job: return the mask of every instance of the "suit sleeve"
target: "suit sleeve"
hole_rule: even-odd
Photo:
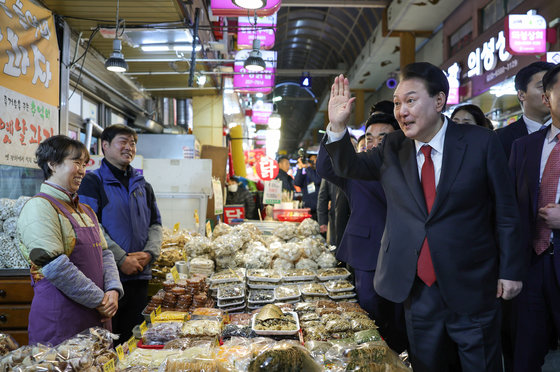
[[[305,180],[306,182],[306,175],[303,174],[303,168],[297,170],[294,180],[294,184],[299,187],[303,188],[306,187]]]
[[[364,153],[356,153],[347,131],[343,138],[339,141],[332,142],[325,145],[326,149],[330,155],[335,173],[339,176],[347,178],[369,180],[380,180],[380,170],[383,159],[382,158],[383,150],[386,145],[387,141],[383,141],[379,146],[371,149]]]
[[[317,159],[317,172],[320,177],[329,181],[339,187],[345,189],[347,181],[344,177],[337,176],[333,169],[332,163],[329,154],[324,146],[325,141],[325,137],[321,143],[321,144]]]
[[[330,198],[328,183],[326,180],[322,180],[319,190],[317,206],[317,216],[319,225],[328,225],[328,205]],[[333,203],[334,205],[334,200]]]
[[[503,279],[519,281],[523,280],[527,265],[526,255],[523,254],[523,243],[521,231],[521,224],[519,210],[514,190],[514,183],[507,165],[506,157],[501,143],[495,134],[490,137],[487,154],[487,174],[490,184],[490,190],[495,203],[496,225],[496,236],[498,240],[499,254],[500,259],[499,266],[499,278]]]

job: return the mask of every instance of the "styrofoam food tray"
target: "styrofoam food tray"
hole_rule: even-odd
[[[292,335],[297,334],[300,328],[299,320],[298,316],[296,312],[286,312],[283,314],[290,314],[295,319],[296,323],[296,329],[292,330],[277,331],[275,330],[259,330],[255,329],[255,325],[256,319],[257,314],[254,314],[252,318],[252,328],[255,333],[259,335]]]
[[[328,270],[326,269],[321,269],[317,271],[317,278],[321,281],[333,280],[338,279],[344,279],[348,278],[351,274],[347,269],[343,268],[337,268],[341,270],[341,274],[334,275],[328,276],[320,276],[320,273],[324,270]]]

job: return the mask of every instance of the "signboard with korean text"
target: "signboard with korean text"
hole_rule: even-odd
[[[226,205],[223,210],[224,214],[223,215],[224,223],[228,224],[232,224],[232,220],[239,219],[244,219],[245,217],[245,213],[244,206],[242,205]]]
[[[58,132],[59,76],[59,52],[53,17],[51,12],[27,0],[0,0],[0,144],[0,164],[35,168],[35,151],[40,142]]]
[[[213,17],[214,16],[222,16],[229,17],[242,16],[246,16],[250,11],[251,13],[254,11],[239,7],[233,4],[232,0],[211,0],[210,4]],[[255,11],[259,17],[272,15],[278,11],[281,5],[281,0],[267,0],[267,5],[264,7]]]
[[[276,13],[267,17],[259,17],[258,16],[256,26],[254,18],[250,17],[238,17],[238,28],[237,47],[240,49],[251,49],[255,38],[259,39],[261,49],[270,49],[274,46],[275,40],[275,36],[277,17]]]
[[[449,92],[447,100],[447,104],[453,105],[458,104],[460,100],[459,93],[459,89],[460,83],[459,79],[461,70],[458,63],[456,62],[448,68],[446,73],[449,85]]]
[[[536,14],[527,13],[529,14],[511,14],[507,16],[505,21],[506,43],[507,51],[512,54],[541,54],[546,52],[546,45],[547,23],[544,17]]]
[[[264,94],[271,93],[274,86],[274,82],[276,67],[276,51],[261,51],[262,57],[265,62],[266,67],[263,73],[248,73],[244,67],[244,63],[248,56],[249,56],[250,50],[242,50],[235,53],[234,72],[240,74],[235,74],[233,79],[234,89],[239,92],[246,93],[255,93],[260,92]]]
[[[264,181],[269,181],[275,179],[277,176],[279,171],[278,162],[275,160],[268,157],[261,157],[261,158],[256,165],[256,169],[258,177]]]
[[[265,102],[261,101],[257,101],[253,106],[252,115],[252,120],[255,124],[259,124],[264,125],[268,124],[268,120],[273,111],[273,103]]]
[[[270,181],[265,181],[265,184],[263,196],[263,204],[280,204],[282,201],[282,180],[272,180]]]

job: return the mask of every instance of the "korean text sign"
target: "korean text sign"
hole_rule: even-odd
[[[250,93],[262,92],[264,94],[271,93],[274,86],[274,82],[276,67],[276,51],[261,51],[262,57],[265,62],[266,69],[260,73],[249,73],[244,67],[244,62],[249,55],[250,51],[248,50],[240,50],[235,54],[234,71],[235,73],[233,81],[235,90],[239,92]]]
[[[0,0],[0,88],[0,164],[28,167],[35,167],[34,154],[39,143],[43,140],[58,133],[59,75],[59,52],[53,17],[51,12],[26,0]]]
[[[541,54],[546,52],[546,43],[547,23],[543,16],[535,14],[511,14],[506,17],[505,25],[507,42],[506,47],[511,54]]]

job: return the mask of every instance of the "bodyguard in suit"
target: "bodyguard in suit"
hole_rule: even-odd
[[[393,96],[395,116],[402,130],[387,134],[381,145],[364,153],[355,154],[345,131],[354,98],[350,98],[349,81],[340,75],[333,84],[328,108],[330,121],[327,131],[329,142],[325,147],[329,153],[335,170],[340,176],[381,181],[387,200],[387,219],[378,258],[374,282],[375,292],[394,302],[404,302],[409,348],[414,371],[449,371],[457,356],[464,372],[501,371],[499,303],[498,298],[511,299],[521,291],[524,268],[519,215],[512,182],[503,149],[495,133],[482,127],[455,124],[442,115],[449,88],[445,74],[438,68],[428,63],[414,63],[403,67],[400,81]]]
[[[515,122],[497,130],[497,133],[506,153],[506,157],[509,158],[513,142],[517,139],[539,130],[545,125],[551,124],[548,118],[550,114],[548,107],[543,102],[541,98],[543,91],[542,82],[542,78],[546,72],[552,68],[555,64],[539,61],[531,64],[521,69],[515,76],[515,88],[517,92],[517,96],[523,111],[523,116]]]
[[[334,171],[328,154],[325,147],[326,137],[322,141],[318,156],[317,165],[318,174],[324,179],[331,182],[342,190],[349,201],[351,213],[347,226],[336,254],[337,259],[351,266],[354,270],[356,289],[360,306],[367,311],[379,327],[381,334],[392,349],[401,352],[406,348],[406,334],[402,304],[396,304],[378,295],[373,286],[373,281],[381,239],[385,226],[386,212],[387,208],[385,195],[379,181],[372,181],[348,179],[336,175]],[[371,138],[367,145],[370,149],[380,142],[372,139],[380,133],[389,133],[399,129],[398,124],[392,115],[381,114],[371,116],[366,124],[366,138]]]
[[[542,82],[544,90],[543,99],[552,116],[552,125],[514,142],[510,159],[510,166],[514,174],[516,191],[522,220],[522,225],[527,244],[525,252],[530,256],[530,267],[523,289],[517,300],[518,320],[514,359],[514,371],[540,371],[549,348],[549,340],[552,333],[560,334],[560,211],[558,182],[560,175],[560,143],[557,138],[560,133],[560,65],[556,65],[544,75]]]

